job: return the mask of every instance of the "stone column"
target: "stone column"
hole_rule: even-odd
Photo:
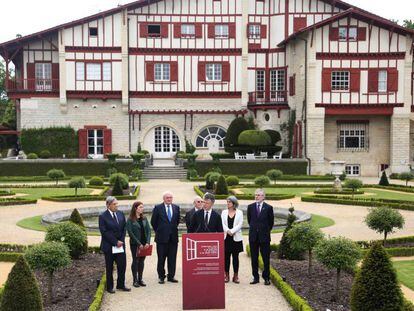
[[[128,113],[129,103],[129,53],[128,30],[128,24],[129,22],[128,17],[128,13],[127,9],[124,9],[121,14],[122,14],[121,31],[121,47],[122,53],[121,51],[122,63],[122,110],[126,113]]]
[[[67,105],[66,84],[66,56],[64,40],[64,31],[62,28],[58,33],[58,42],[59,64],[59,84],[60,88],[59,92],[60,96],[60,109],[62,113],[67,113],[67,109],[68,109]]]

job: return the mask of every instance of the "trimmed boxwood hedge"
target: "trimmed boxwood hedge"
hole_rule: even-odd
[[[326,184],[272,184],[265,187],[266,188],[332,188],[332,185]],[[258,186],[254,184],[244,184],[242,183],[238,185],[230,188],[258,188]]]
[[[16,262],[18,259],[22,254],[23,253],[16,253],[4,252],[0,252],[0,262]]]
[[[232,160],[221,160],[218,164],[212,161],[196,161],[196,169],[200,176],[203,176],[211,170],[218,165],[224,175],[239,175],[242,171],[244,175],[245,174],[264,175],[269,170],[273,169],[277,169],[281,170],[284,174],[293,175],[307,175],[307,161],[294,160],[294,161],[291,160],[267,161],[268,160],[260,161]],[[186,167],[189,163],[184,163]]]
[[[104,175],[109,167],[108,161],[94,160],[83,161],[63,160],[22,160],[18,161],[0,161],[0,176],[38,176],[45,175],[51,169],[63,169],[67,176],[87,176]],[[117,162],[115,165],[118,172],[129,174],[133,168],[132,160]]]
[[[105,292],[106,284],[106,274],[104,273],[101,279],[98,287],[94,297],[93,301],[89,307],[88,311],[99,311],[101,308],[101,306],[103,298]]]
[[[15,205],[32,204],[36,204],[37,202],[37,200],[30,200],[22,198],[8,198],[6,199],[0,199],[0,206],[11,206]]]
[[[0,244],[0,254],[3,253],[16,253],[20,254],[24,253],[27,249],[31,247],[32,245],[11,244],[4,243],[2,244]],[[100,251],[100,247],[98,246],[89,246],[88,248],[88,252],[91,253],[99,253]]]
[[[0,197],[3,196],[10,196],[15,195],[15,193],[10,191],[11,192],[7,191],[0,190]]]
[[[313,310],[310,306],[307,301],[297,294],[291,286],[286,282],[283,279],[274,268],[270,265],[270,278],[272,282],[279,290],[291,306],[294,311],[311,311]],[[261,256],[259,256],[259,266],[262,270],[264,266]],[[250,257],[250,249],[249,245],[245,249]]]
[[[254,195],[246,195],[234,194],[231,190],[229,191],[229,195],[215,195],[215,198],[219,200],[220,199],[227,199],[228,196],[233,194],[234,195],[236,195],[239,200],[254,200]],[[295,197],[295,195],[285,194],[269,194],[265,196],[267,200],[283,200],[290,199]],[[204,192],[201,190],[199,186],[194,186],[194,190],[200,197],[204,197]]]
[[[314,193],[317,194],[334,194],[351,196],[352,195],[360,195],[364,194],[364,191],[360,190],[353,192],[352,189],[346,189],[346,188],[341,191],[340,191],[333,189],[329,189],[315,190]]]

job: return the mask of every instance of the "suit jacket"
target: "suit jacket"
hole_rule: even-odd
[[[172,215],[171,222],[169,221],[164,203],[155,206],[153,211],[151,220],[151,224],[155,232],[155,242],[160,243],[167,243],[171,242],[174,243],[178,243],[178,225],[180,221],[180,207],[174,204],[171,204],[173,214]]]
[[[204,217],[204,209],[201,209],[194,214],[192,218],[191,227],[191,232],[196,233],[205,233],[224,232],[222,224],[221,217],[216,211],[212,210],[210,210],[211,213],[209,221],[207,227],[205,226]]]
[[[194,206],[193,208],[188,211],[187,212],[184,219],[185,219],[186,227],[187,227],[187,231],[188,233],[191,232],[191,221],[193,216],[196,212],[196,210]]]
[[[250,243],[259,241],[261,243],[270,243],[271,239],[270,235],[273,228],[274,222],[274,216],[273,207],[265,202],[263,202],[262,208],[259,215],[257,215],[256,203],[248,204],[247,215],[249,227],[249,241]]]
[[[233,225],[233,228],[231,229],[228,228],[228,211],[227,209],[222,212],[221,216],[223,227],[225,234],[225,238],[229,229],[232,233],[233,235],[233,239],[236,243],[243,240],[242,232],[243,220],[243,212],[237,208],[236,212]]]
[[[112,217],[110,212],[107,210],[101,214],[100,213],[99,220],[99,228],[102,236],[101,243],[101,250],[106,253],[112,253],[112,247],[117,245],[117,242],[120,241],[124,242],[124,250],[125,248],[126,222],[125,216],[122,212],[118,211],[115,213],[118,220],[118,222]]]

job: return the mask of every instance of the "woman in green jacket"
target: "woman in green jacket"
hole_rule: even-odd
[[[130,239],[130,247],[132,255],[132,263],[131,267],[133,278],[133,286],[135,287],[146,286],[142,279],[143,274],[145,257],[137,257],[137,249],[145,249],[149,248],[150,244],[151,236],[151,229],[149,223],[147,219],[144,215],[144,207],[142,202],[134,202],[129,216],[127,221],[126,228],[128,232]]]

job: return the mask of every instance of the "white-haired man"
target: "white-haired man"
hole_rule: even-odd
[[[163,194],[163,203],[155,206],[152,215],[151,224],[155,232],[155,241],[157,244],[157,254],[158,258],[157,269],[160,284],[164,284],[166,275],[165,272],[165,262],[167,258],[168,274],[166,279],[170,282],[175,283],[179,282],[175,278],[177,249],[178,247],[178,225],[180,221],[180,209],[178,205],[173,204],[173,195],[170,191]]]
[[[185,216],[185,221],[187,229],[187,233],[191,233],[193,231],[191,225],[192,218],[195,213],[200,210],[203,209],[204,202],[202,198],[199,196],[198,196],[194,198],[193,205],[194,207],[189,210],[189,212],[188,210]]]

